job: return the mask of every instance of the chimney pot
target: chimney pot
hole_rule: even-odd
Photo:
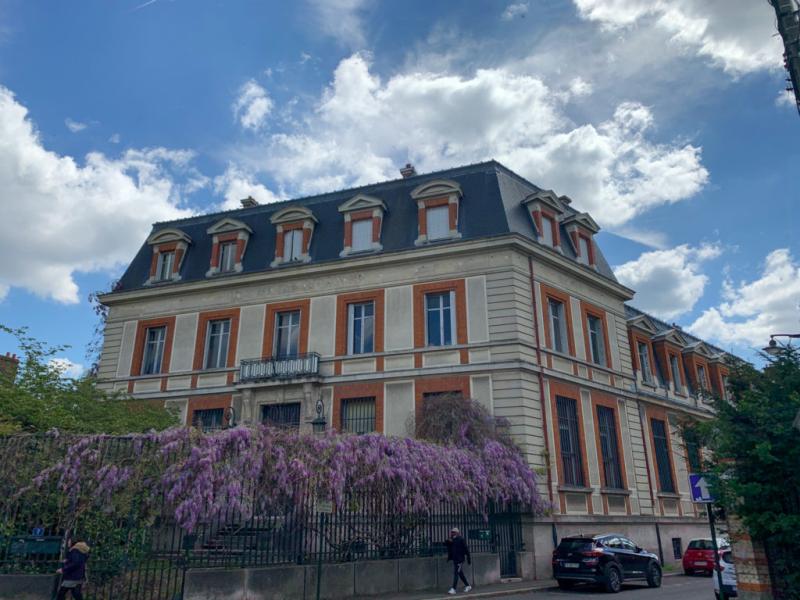
[[[247,198],[243,199],[240,201],[242,208],[248,208],[256,206],[259,204],[252,196],[248,196]]]
[[[403,178],[409,178],[417,175],[415,167],[410,163],[406,163],[405,167],[401,168],[400,172]]]

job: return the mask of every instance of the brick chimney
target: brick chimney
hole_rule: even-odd
[[[415,168],[411,163],[407,163],[404,167],[399,170],[403,178],[409,178],[417,175]]]
[[[249,208],[253,207],[258,206],[259,203],[251,196],[248,196],[247,198],[240,200],[241,206],[243,208]]]
[[[19,363],[19,360],[16,355],[7,352],[5,355],[0,355],[0,377],[7,378],[12,381],[15,379]]]

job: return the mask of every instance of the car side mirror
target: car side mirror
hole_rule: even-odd
[[[636,546],[635,548],[635,552],[638,553],[639,553],[643,552],[643,548]]]

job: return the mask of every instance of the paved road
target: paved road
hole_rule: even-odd
[[[607,599],[624,600],[714,600],[713,582],[709,577],[676,575],[664,577],[661,588],[651,589],[644,584],[633,583],[624,585],[622,591],[616,595],[605,594],[597,588],[579,586],[574,589],[567,591],[556,589],[541,590],[518,595],[503,596],[505,600],[564,600],[579,599],[588,600],[594,596],[599,600]]]

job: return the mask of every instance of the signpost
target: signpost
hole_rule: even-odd
[[[689,484],[693,502],[706,505],[714,557],[715,570],[717,574],[720,591],[719,600],[726,600],[727,598],[723,586],[722,573],[720,567],[720,560],[715,527],[715,522],[712,505],[716,500],[713,495],[710,483],[707,474],[701,473],[691,473],[689,476]]]

